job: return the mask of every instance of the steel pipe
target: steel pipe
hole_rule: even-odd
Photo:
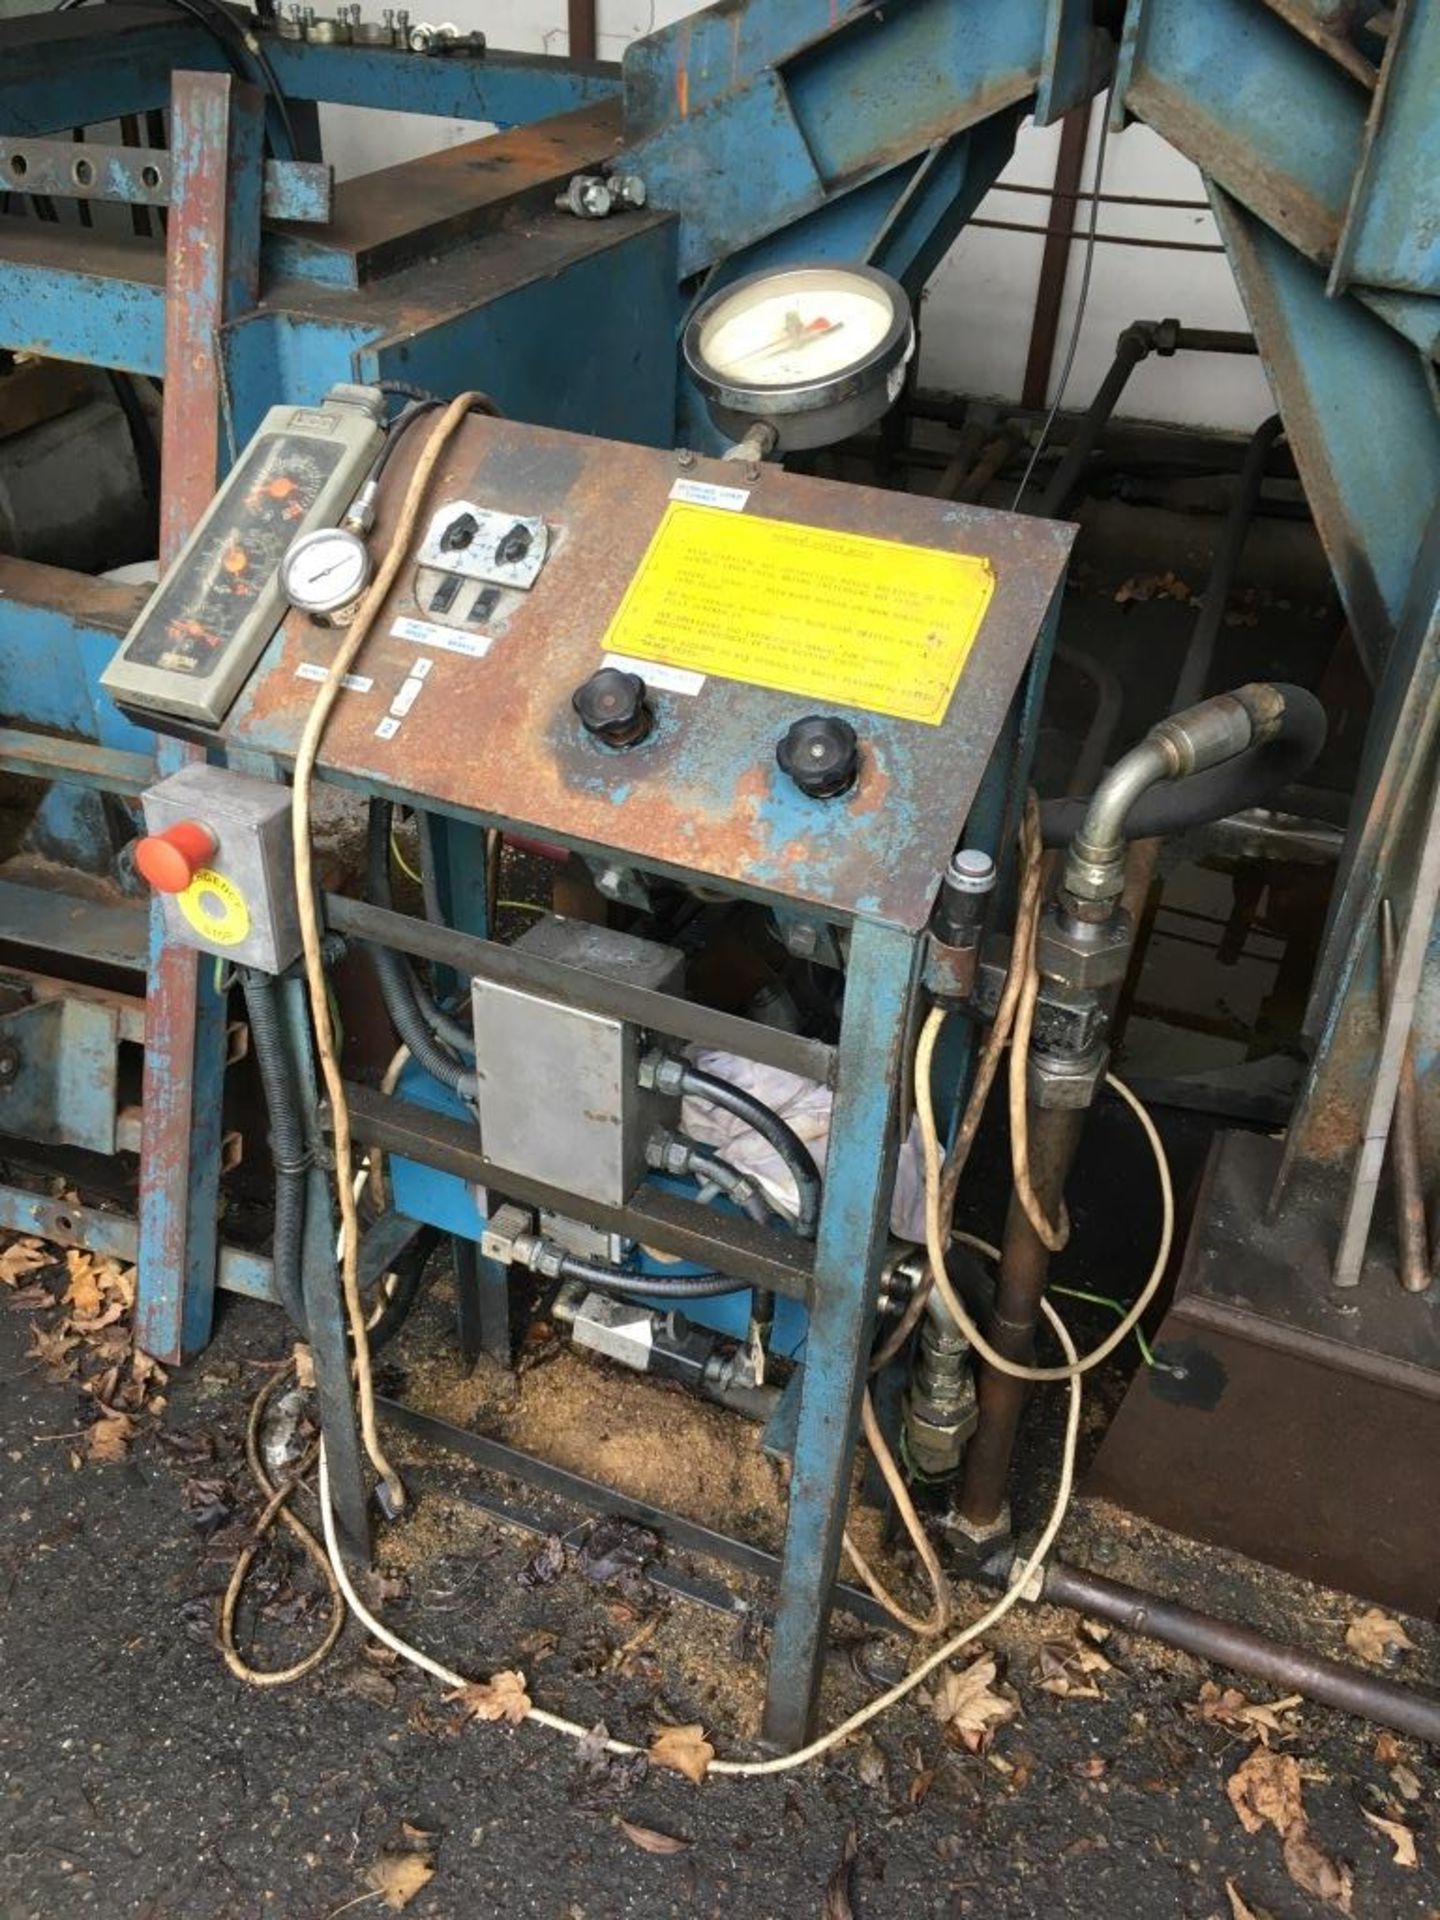
[[[1296,1692],[1313,1701],[1429,1743],[1440,1743],[1440,1699],[1230,1622],[1062,1562],[1051,1562],[1044,1571],[1041,1600],[1109,1621],[1124,1631],[1151,1638],[1265,1683],[1283,1692]],[[1008,1568],[992,1566],[985,1570],[986,1578],[1001,1586],[1008,1581]]]

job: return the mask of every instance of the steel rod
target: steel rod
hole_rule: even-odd
[[[1419,1120],[1419,1097],[1412,1032],[1406,1037],[1396,1092],[1390,1144],[1395,1191],[1400,1281],[1407,1292],[1423,1292],[1431,1285]],[[1380,944],[1381,990],[1388,1010],[1395,992],[1397,942],[1393,903],[1387,896],[1380,902]]]
[[[1107,1620],[1127,1632],[1147,1636],[1287,1692],[1298,1692],[1319,1704],[1360,1717],[1428,1743],[1440,1742],[1440,1699],[1383,1678],[1133,1587],[1060,1562],[1051,1562],[1044,1574],[1042,1600]],[[1002,1585],[1004,1576],[987,1572],[987,1577]]]

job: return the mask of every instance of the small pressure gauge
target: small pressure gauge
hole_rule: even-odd
[[[684,359],[719,428],[738,441],[757,420],[775,428],[779,451],[830,445],[863,429],[884,413],[898,395],[916,338],[908,295],[893,278],[870,267],[824,264],[758,272],[723,289],[700,307],[685,328]]]
[[[340,617],[359,600],[370,580],[372,568],[370,554],[362,537],[347,528],[319,528],[300,536],[288,547],[281,565],[281,584],[290,603],[317,621],[340,624]]]

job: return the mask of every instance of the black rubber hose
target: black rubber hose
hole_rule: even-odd
[[[398,1035],[408,1048],[417,1065],[463,1099],[474,1101],[477,1089],[476,1072],[463,1066],[439,1043],[417,1005],[412,978],[401,957],[388,949],[377,945],[366,944],[374,963],[383,1001]]]
[[[690,1142],[685,1142],[688,1171],[703,1182],[707,1182],[726,1194],[749,1218],[761,1225],[769,1225],[770,1209],[750,1179],[723,1159]]]
[[[396,1260],[391,1270],[395,1278],[395,1285],[385,1300],[380,1313],[368,1329],[368,1344],[373,1354],[398,1332],[408,1318],[420,1293],[421,1284],[440,1237],[436,1228],[422,1229]]]
[[[393,955],[392,977],[404,978],[408,1000],[431,1033],[467,1061],[474,1059],[473,1036],[434,1002],[421,985],[413,967],[404,956]],[[375,798],[370,804],[367,827],[367,893],[372,904],[388,910],[393,906],[389,875],[390,843],[393,821],[393,805],[387,801]]]
[[[676,1300],[707,1298],[750,1290],[747,1284],[712,1271],[655,1278],[567,1255],[560,1262],[561,1279],[579,1281],[603,1291]]]
[[[255,969],[241,968],[239,974],[245,997],[251,1042],[266,1103],[275,1180],[272,1264],[276,1292],[284,1309],[300,1332],[306,1329],[302,1266],[306,1174],[310,1163],[304,1121],[296,1093],[292,1058],[274,976]]]
[[[728,1111],[763,1137],[784,1160],[796,1181],[798,1200],[797,1231],[805,1238],[814,1238],[821,1197],[821,1178],[813,1156],[794,1130],[767,1105],[730,1083],[678,1060],[680,1091]]]
[[[1125,822],[1126,840],[1170,836],[1261,804],[1304,775],[1317,760],[1326,742],[1327,724],[1324,708],[1309,690],[1274,682],[1284,699],[1284,712],[1278,733],[1214,768],[1152,788],[1133,806]],[[1042,834],[1046,847],[1066,847],[1081,827],[1090,803],[1089,797],[1047,800],[1041,807]]]

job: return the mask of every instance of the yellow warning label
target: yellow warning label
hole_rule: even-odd
[[[603,640],[605,650],[935,726],[943,720],[994,591],[994,572],[985,558],[671,502]]]
[[[250,932],[250,917],[248,907],[242,894],[229,879],[212,869],[199,868],[188,885],[177,897],[177,904],[186,921],[208,941],[223,947],[239,945]]]

